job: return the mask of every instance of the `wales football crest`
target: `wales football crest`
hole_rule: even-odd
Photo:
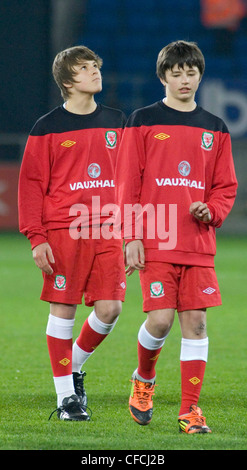
[[[65,290],[66,288],[66,277],[63,275],[56,275],[54,285],[54,289],[61,290]]]
[[[203,132],[202,137],[202,142],[201,147],[205,150],[212,150],[214,137],[214,134],[210,132]]]
[[[161,297],[165,295],[164,292],[163,284],[160,282],[152,282],[150,285],[150,294],[152,298],[154,298]]]
[[[116,147],[117,141],[117,132],[112,130],[105,132],[106,146],[106,147],[112,149]]]

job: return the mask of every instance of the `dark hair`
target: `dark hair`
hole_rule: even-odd
[[[75,46],[64,50],[58,53],[55,58],[53,63],[52,70],[53,76],[57,84],[60,89],[62,96],[65,100],[69,98],[70,94],[68,88],[64,85],[65,83],[70,84],[74,82],[74,76],[76,73],[74,67],[81,64],[85,60],[92,60],[96,62],[99,68],[101,68],[103,62],[101,58],[94,52],[85,46]]]
[[[165,74],[167,70],[172,70],[175,65],[177,64],[179,68],[183,68],[185,64],[190,67],[197,66],[202,78],[205,68],[205,62],[204,57],[201,51],[195,42],[189,42],[180,40],[171,43],[166,46],[159,52],[156,65],[156,70],[157,76],[161,79],[165,79]]]

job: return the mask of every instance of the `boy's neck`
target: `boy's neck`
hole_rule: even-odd
[[[176,110],[184,112],[190,112],[194,110],[197,106],[196,102],[193,100],[186,102],[187,101],[182,101],[174,100],[171,98],[169,98],[167,97],[163,99],[164,104],[169,107]]]
[[[64,104],[65,109],[71,113],[84,115],[85,114],[89,114],[93,113],[96,109],[97,105],[94,99],[94,96],[90,96],[86,95],[88,96],[82,96],[79,100],[77,96],[76,100],[74,97],[69,98]]]

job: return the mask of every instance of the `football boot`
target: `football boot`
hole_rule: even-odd
[[[189,414],[180,415],[178,419],[179,427],[179,431],[183,433],[193,434],[194,433],[210,433],[212,432],[210,428],[206,425],[206,420],[204,416],[203,418],[202,411],[199,407],[195,405],[191,405]]]
[[[85,371],[80,373],[73,372],[73,377],[74,387],[76,395],[80,398],[81,403],[85,408],[87,405],[87,395],[84,386],[84,377],[86,376],[86,372]]]
[[[154,394],[154,390],[155,384],[148,382],[143,382],[133,377],[131,381],[132,383],[131,392],[129,400],[129,408],[131,415],[136,422],[141,425],[145,425],[149,424],[152,418],[153,410],[153,404],[152,397]]]
[[[86,411],[86,407],[82,406],[80,398],[76,395],[72,395],[69,397],[65,397],[62,402],[62,405],[52,412],[49,418],[50,421],[51,416],[56,412],[59,419],[65,421],[89,421],[90,417]]]

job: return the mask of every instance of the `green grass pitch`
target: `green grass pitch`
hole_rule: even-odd
[[[42,281],[41,273],[33,262],[29,243],[23,236],[16,234],[0,234],[0,272],[1,346],[0,450],[7,450],[142,450],[247,450],[247,410],[246,406],[247,386],[247,304],[246,300],[247,272],[247,239],[218,237],[218,249],[216,259],[216,268],[224,305],[208,310],[207,326],[210,346],[208,363],[199,403],[213,432],[209,435],[182,435],[178,433],[177,418],[180,401],[180,367],[179,360],[181,335],[177,319],[162,351],[156,368],[158,385],[155,390],[153,419],[149,426],[141,427],[132,420],[128,408],[131,374],[136,366],[137,350],[136,340],[139,327],[144,319],[138,274],[134,273],[127,281],[127,294],[122,313],[114,330],[95,352],[85,365],[89,405],[93,412],[91,421],[86,423],[59,422],[55,414],[49,422],[49,415],[57,405],[46,343],[45,329],[49,312],[49,305],[39,300]],[[91,310],[82,305],[78,308],[74,331],[74,336],[78,335],[82,323]]]

